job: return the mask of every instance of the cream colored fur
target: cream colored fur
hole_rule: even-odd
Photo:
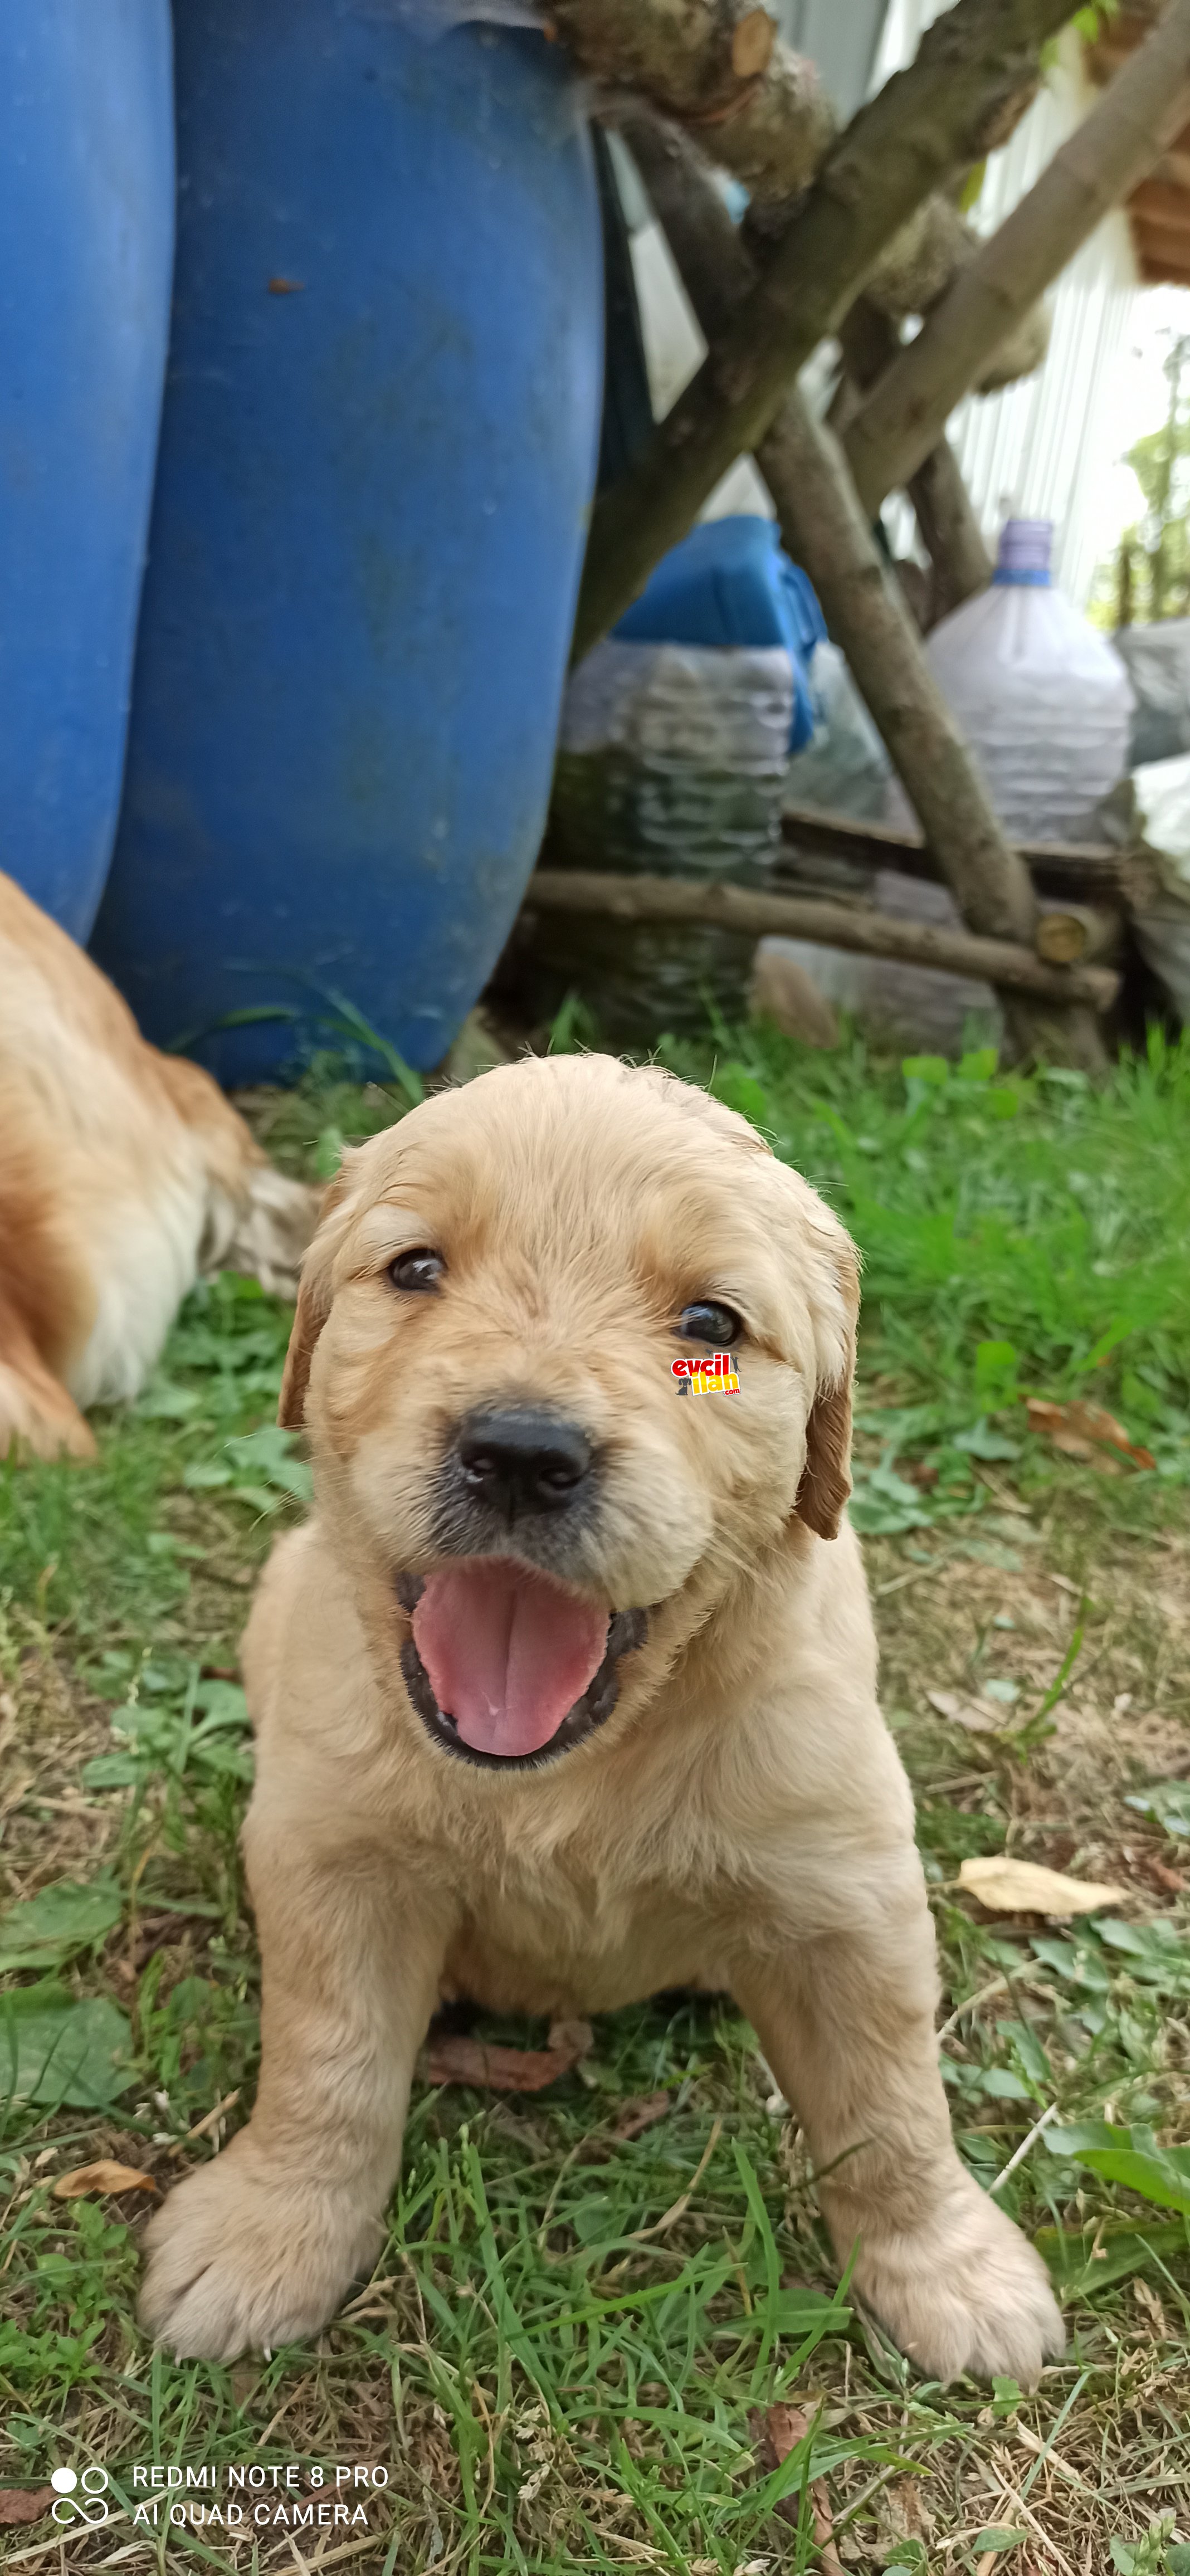
[[[258,1774],[244,1841],[264,1960],[263,2063],[255,2114],[229,2148],[177,2187],[150,2226],[143,2318],[178,2353],[223,2357],[315,2332],[377,2249],[417,2052],[437,1996],[462,1990],[492,2008],[569,2013],[612,2008],[679,1983],[728,1986],[748,2015],[808,2138],[832,2235],[861,2295],[922,2369],[1036,2376],[1062,2329],[1039,2258],[957,2160],[938,2070],[934,1944],[905,1777],[877,1706],[875,1644],[859,1550],[843,1511],[857,1286],[853,1247],[821,1201],[732,1114],[662,1074],[595,1058],[522,1063],[433,1100],[349,1160],[306,1266],[282,1418],[308,1421],[315,1463],[316,1515],[275,1550],[249,1623],[244,1670],[258,1733]],[[536,1773],[475,1770],[431,1741],[407,1698],[397,1658],[409,1628],[393,1580],[436,1565],[432,1481],[455,1423],[473,1404],[559,1402],[586,1427],[601,1462],[601,1507],[575,1554],[574,1583],[607,1608],[649,1607],[648,1642],[626,1660],[622,1698],[602,1730]],[[680,1308],[711,1295],[745,1314],[738,1396],[678,1401],[669,1366]],[[396,1252],[429,1244],[448,1264],[439,1294],[401,1297],[386,1274]]]
[[[181,1300],[202,1269],[224,1263],[255,1270],[271,1288],[291,1283],[314,1224],[314,1194],[272,1170],[241,1119],[204,1072],[146,1046],[123,1002],[89,959],[9,880],[0,876],[0,1456],[13,1447],[38,1455],[89,1454],[94,1446],[80,1409],[135,1396],[154,1364]]]

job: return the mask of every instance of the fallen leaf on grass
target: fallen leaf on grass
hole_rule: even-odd
[[[757,2448],[758,2465],[770,2475],[810,2432],[810,2419],[805,2410],[778,2402],[764,2411],[754,2410],[749,2417],[750,2432]],[[817,2564],[821,2576],[844,2576],[834,2543],[832,2518],[825,2479],[811,2480],[808,2493],[813,2539],[820,2553]],[[775,2511],[781,2519],[796,2526],[800,2518],[800,2496],[791,2493],[776,2504]]]
[[[1063,1404],[1030,1398],[1026,1406],[1030,1428],[1048,1437],[1058,1450],[1071,1456],[1094,1459],[1097,1450],[1108,1448],[1128,1458],[1138,1467],[1152,1471],[1156,1462],[1151,1452],[1131,1441],[1124,1427],[1104,1409],[1078,1400]]]
[[[1011,1913],[1033,1912],[1061,1919],[1088,1914],[1126,1900],[1127,1891],[1117,1886],[1083,1881],[1007,1855],[965,1858],[960,1867],[958,1884],[990,1911]]]
[[[588,2022],[553,2023],[546,2051],[525,2051],[486,2043],[464,2034],[446,2034],[431,2040],[418,2070],[430,2084],[462,2083],[503,2092],[537,2093],[568,2072],[592,2050],[593,2032]]]
[[[131,2190],[157,2191],[158,2187],[152,2177],[144,2171],[105,2159],[100,2159],[58,2177],[52,2185],[52,2196],[66,2200],[85,2196],[91,2193],[116,2194]]]
[[[0,2490],[0,2527],[34,2522],[48,2511],[54,2501],[54,2489],[48,2485],[40,2488],[27,2490],[17,2489]]]
[[[941,1691],[928,1691],[925,1695],[930,1706],[946,1720],[975,1733],[1001,1732],[1005,1724],[1005,1713],[987,1703],[963,1700],[955,1694]]]

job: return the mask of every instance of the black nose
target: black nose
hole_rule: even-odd
[[[587,1477],[592,1463],[591,1445],[579,1426],[544,1410],[518,1409],[474,1413],[461,1426],[455,1443],[465,1486],[475,1498],[501,1511],[514,1514],[558,1511],[570,1502]]]

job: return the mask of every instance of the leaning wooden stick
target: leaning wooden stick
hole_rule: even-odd
[[[888,492],[903,485],[932,449],[953,407],[973,383],[981,365],[1085,241],[1106,212],[1139,183],[1190,119],[1190,0],[1171,0],[1171,6],[1088,115],[974,261],[959,272],[914,341],[900,353],[852,419],[842,440],[862,504],[873,513]]]
[[[836,119],[815,66],[777,41],[773,18],[754,0],[699,0],[676,9],[656,0],[547,0],[548,19],[588,75],[618,91],[626,87],[670,118],[704,132],[717,160],[761,202],[789,203],[813,178],[836,136]]]
[[[1035,84],[1040,45],[1069,14],[1069,0],[961,0],[929,29],[914,63],[888,83],[841,136],[732,321],[631,470],[595,507],[576,627],[575,652],[578,659],[632,603],[658,559],[685,534],[716,483],[740,454],[755,450],[802,363],[839,323],[895,233],[957,166],[983,157],[1011,128]],[[655,0],[634,0],[641,13]]]
[[[1109,969],[1090,966],[1053,967],[1024,946],[901,919],[872,909],[783,894],[757,892],[721,882],[617,875],[591,871],[539,870],[531,877],[525,896],[526,909],[569,914],[599,914],[627,923],[647,921],[708,924],[757,937],[778,934],[904,963],[982,979],[1005,991],[1068,1008],[1079,1005],[1098,1013],[1110,1007],[1119,989],[1119,977]]]
[[[932,598],[933,623],[990,584],[994,567],[955,455],[945,435],[939,438],[905,487],[933,570]],[[848,374],[842,383],[849,400],[835,433],[842,439],[863,398],[898,357],[902,343],[896,325],[865,296],[858,298],[839,335]]]
[[[551,29],[562,37],[588,75],[617,94],[627,88],[655,111],[703,136],[718,164],[747,187],[754,211],[779,220],[818,172],[838,134],[837,120],[815,65],[778,41],[773,19],[756,0],[643,0],[544,0]],[[972,253],[972,237],[958,209],[946,196],[935,196],[917,210],[903,230],[882,243],[868,288],[887,313],[898,318],[927,310]],[[1042,352],[1022,344],[1017,373],[1030,371]],[[1022,108],[1029,93],[1021,91],[1015,103]]]
[[[923,827],[926,837],[970,930],[993,940],[1033,945],[1038,907],[1028,872],[1004,831],[968,746],[942,695],[900,592],[890,578],[856,499],[837,444],[793,386],[757,453],[789,551],[808,573]],[[710,337],[746,289],[753,261],[697,154],[685,137],[637,115],[622,124],[698,318]],[[1013,1042],[1023,1055],[1050,1055],[1090,1071],[1106,1060],[1095,1018],[1067,986],[1062,1024],[1037,1018],[1036,1002],[1052,1005],[1060,991],[1017,980],[1002,983]]]

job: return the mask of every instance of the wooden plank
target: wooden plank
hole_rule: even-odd
[[[1157,269],[1175,279],[1183,273],[1190,259],[1190,234],[1185,227],[1155,221],[1142,211],[1130,211],[1129,216],[1138,257],[1147,270]]]
[[[1141,183],[1128,200],[1128,208],[1133,221],[1147,229],[1151,224],[1174,235],[1184,235],[1190,231],[1190,194],[1183,187],[1154,176]]]
[[[525,907],[553,913],[605,915],[625,923],[637,921],[709,924],[755,937],[777,934],[988,981],[999,988],[1060,1005],[1083,1005],[1102,1013],[1116,1000],[1120,978],[1108,969],[1085,965],[1049,966],[1023,946],[890,916],[872,909],[742,888],[728,883],[564,870],[538,870],[528,884]]]
[[[807,808],[787,807],[782,816],[782,837],[791,847],[872,867],[890,867],[908,875],[940,883],[946,881],[934,855],[921,838],[886,826]],[[1106,845],[1017,844],[1040,893],[1075,899],[1124,898],[1129,881],[1129,856]]]
[[[1142,245],[1137,243],[1137,253],[1141,282],[1146,285],[1172,284],[1179,286],[1190,285],[1190,258],[1181,263],[1174,263],[1158,257],[1150,257]]]

